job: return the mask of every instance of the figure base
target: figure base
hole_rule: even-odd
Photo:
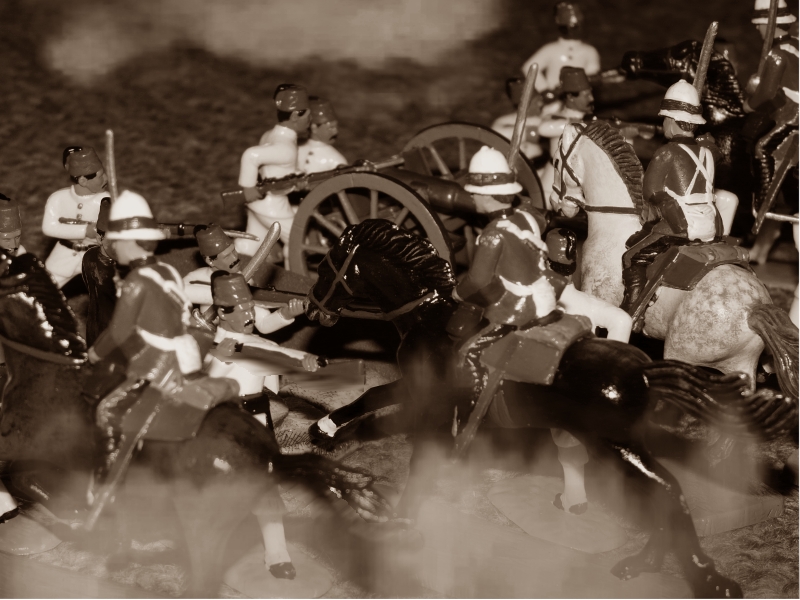
[[[42,553],[51,550],[60,544],[61,540],[46,528],[32,519],[23,514],[19,515],[0,525],[0,552],[22,556]]]
[[[245,555],[226,571],[223,579],[224,583],[241,593],[253,598],[317,598],[328,592],[333,584],[333,578],[328,571],[290,542],[287,546],[297,573],[294,579],[280,579],[273,576],[264,562],[263,544],[256,545]]]
[[[560,510],[553,505],[554,496],[563,491],[563,483],[559,478],[535,475],[527,475],[504,480],[494,486],[488,493],[489,499],[497,509],[529,535],[542,540],[591,554],[604,552],[615,549],[625,544],[628,540],[625,530],[614,523],[608,515],[590,501],[588,510],[579,516]]]

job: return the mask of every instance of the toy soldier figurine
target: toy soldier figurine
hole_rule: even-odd
[[[263,135],[258,146],[248,148],[242,156],[239,178],[239,184],[243,189],[247,201],[248,219],[246,231],[262,239],[274,221],[281,223],[281,240],[285,246],[288,242],[288,238],[295,212],[289,201],[288,194],[291,189],[268,193],[261,199],[256,187],[259,178],[280,178],[297,172],[297,135],[308,131],[310,119],[308,92],[303,87],[290,84],[280,84],[275,91],[274,98],[277,109],[278,123],[274,128]],[[258,248],[259,242],[254,240],[236,239],[236,249],[240,254],[253,256]]]
[[[779,0],[774,35],[774,44],[764,59],[760,78],[755,75],[748,88],[749,96],[745,105],[745,111],[763,113],[773,126],[756,144],[755,155],[760,167],[761,177],[760,202],[765,201],[767,192],[779,162],[773,155],[774,150],[798,128],[798,54],[798,33],[796,17],[790,13],[784,0]],[[763,38],[769,33],[767,25],[769,6],[769,0],[756,0],[754,15],[752,21],[758,28]]]
[[[184,278],[184,289],[187,296],[193,304],[200,305],[203,310],[212,304],[211,279],[212,273],[219,270],[230,272],[240,272],[243,266],[242,261],[236,249],[234,241],[226,235],[220,226],[212,223],[206,227],[198,226],[195,230],[195,236],[197,240],[200,254],[207,266],[195,270],[187,274]]]
[[[85,251],[96,244],[94,233],[91,229],[96,222],[102,198],[107,197],[107,178],[103,165],[92,147],[70,146],[64,150],[62,162],[74,185],[54,192],[48,199],[45,206],[42,228],[44,235],[57,238],[58,241],[46,261],[45,266],[60,289],[69,281],[81,272],[82,261]]]
[[[110,198],[103,198],[98,216],[96,225],[97,245],[86,251],[82,263],[82,276],[89,295],[89,302],[86,326],[86,340],[87,346],[92,346],[111,321],[117,298],[116,281],[118,277],[116,263],[107,250],[105,237],[108,227],[108,222],[111,203]]]
[[[583,69],[587,75],[594,75],[600,72],[600,58],[596,48],[580,40],[582,23],[584,19],[581,9],[574,0],[558,1],[554,8],[555,22],[559,30],[559,39],[543,46],[525,62],[522,68],[523,73],[527,73],[531,65],[535,63],[539,65],[539,76],[536,82],[536,89],[540,91],[556,89],[560,81],[559,76],[563,67],[577,67]]]
[[[213,275],[211,283],[213,298],[219,317],[219,325],[215,337],[217,348],[206,357],[206,370],[211,377],[224,377],[236,380],[239,385],[239,395],[244,407],[265,425],[272,427],[269,405],[270,396],[277,395],[279,374],[287,370],[257,359],[245,357],[235,350],[237,345],[261,349],[269,353],[294,359],[309,371],[316,371],[318,367],[317,357],[298,350],[286,349],[252,332],[258,323],[253,299],[249,287],[241,274],[217,270]],[[294,578],[295,572],[286,545],[282,519],[286,509],[276,491],[266,497],[254,512],[259,520],[265,542],[265,563],[276,578]]]
[[[17,202],[0,193],[0,248],[8,255],[14,257],[25,253],[26,251],[20,244],[22,229],[19,207]]]
[[[527,158],[533,160],[543,155],[538,130],[543,118],[544,99],[541,94],[534,92],[531,97],[527,115],[526,124],[521,143],[520,150]],[[493,122],[492,129],[510,140],[513,136],[513,132],[517,117],[517,109],[520,101],[524,80],[520,78],[507,79],[506,86],[506,92],[514,107],[515,111],[500,117]],[[547,107],[553,107],[553,112],[561,108],[558,103],[552,103]]]
[[[338,135],[338,120],[331,103],[327,100],[311,96],[310,101],[311,122],[310,131],[310,138],[298,148],[298,169],[308,174],[329,171],[348,163],[344,156],[332,146]]]
[[[237,386],[231,381],[196,377],[202,368],[204,352],[197,341],[210,344],[203,331],[191,326],[190,303],[184,294],[182,280],[174,267],[158,262],[153,256],[157,241],[165,238],[165,233],[159,228],[145,199],[136,193],[124,190],[111,207],[106,237],[112,256],[118,264],[131,268],[130,272],[120,285],[119,296],[109,325],[88,352],[90,362],[99,363],[84,393],[101,398],[97,406],[96,419],[104,441],[105,467],[100,474],[101,488],[96,496],[87,524],[96,519],[103,505],[110,497],[138,443],[143,438],[165,399],[199,404],[193,408],[206,409],[238,392]],[[178,420],[174,426],[183,426]]]
[[[643,189],[644,209],[644,227],[627,241],[628,250],[623,256],[623,277],[626,288],[622,308],[631,312],[646,282],[646,270],[659,254],[671,246],[697,241],[711,241],[723,234],[723,222],[715,203],[713,184],[715,171],[715,159],[720,154],[712,138],[706,134],[695,139],[694,132],[698,125],[705,123],[697,91],[689,82],[681,80],[668,89],[658,114],[664,117],[664,135],[670,141],[656,151],[644,175]]]
[[[561,136],[568,123],[582,121],[594,112],[594,99],[593,92],[585,71],[580,68],[566,66],[560,72],[560,84],[559,91],[563,104],[561,108],[542,120],[538,130],[540,137],[550,139],[550,160],[541,170],[539,174],[543,189],[548,192],[544,194],[549,203],[549,192],[552,188],[554,177],[554,161]]]

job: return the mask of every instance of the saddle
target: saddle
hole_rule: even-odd
[[[563,314],[559,319],[548,324],[515,331],[499,340],[481,352],[481,362],[485,365],[503,372],[503,379],[521,382],[548,385],[553,383],[561,358],[568,347],[578,339],[592,332],[591,320],[583,316]]]
[[[651,300],[660,287],[664,286],[687,291],[691,291],[708,272],[721,265],[730,264],[750,270],[749,261],[749,254],[746,249],[723,242],[706,243],[672,246],[655,259],[647,269],[647,283],[631,310],[635,331],[639,331],[643,320],[644,314]]]

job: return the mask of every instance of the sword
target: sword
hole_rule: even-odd
[[[718,31],[719,22],[715,21],[710,24],[707,30],[700,55],[693,84],[698,94],[698,98],[702,100],[707,72],[714,46],[714,41]]]

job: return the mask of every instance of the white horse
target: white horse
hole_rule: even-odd
[[[645,314],[643,334],[665,341],[664,358],[715,368],[725,373],[742,372],[750,376],[751,386],[755,389],[755,375],[759,358],[766,345],[773,356],[775,369],[783,393],[794,398],[798,397],[798,329],[784,311],[774,306],[766,288],[749,269],[727,264],[712,269],[689,291],[662,286]],[[569,216],[575,216],[581,207],[588,213],[588,236],[583,246],[581,272],[581,288],[619,307],[623,299],[622,258],[629,237],[641,229],[643,171],[639,160],[619,132],[603,120],[587,124],[575,123],[566,127],[555,158],[556,177],[551,202]]]

